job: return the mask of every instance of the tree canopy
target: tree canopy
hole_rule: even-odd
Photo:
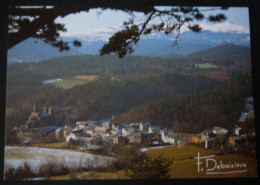
[[[103,1],[98,2],[100,3],[89,3],[84,6],[39,6],[35,7],[21,6],[10,6],[9,11],[9,24],[8,28],[9,36],[9,43],[8,47],[9,49],[26,39],[31,37],[43,40],[45,42],[57,48],[61,51],[66,51],[70,49],[70,43],[63,40],[60,36],[60,32],[67,32],[66,25],[59,23],[55,21],[57,17],[64,17],[70,14],[73,14],[81,12],[87,12],[91,9],[98,8],[104,9],[120,10],[127,13],[132,17],[124,22],[124,28],[111,36],[108,43],[104,45],[100,52],[101,55],[113,53],[117,54],[120,58],[133,52],[133,45],[137,44],[142,34],[148,35],[156,31],[164,32],[166,35],[175,34],[176,38],[172,45],[177,45],[179,35],[184,27],[194,32],[201,32],[202,30],[199,24],[195,23],[196,21],[207,20],[211,22],[218,22],[226,19],[225,14],[219,13],[213,15],[205,16],[203,12],[205,11],[212,10],[212,8],[202,10],[200,8],[191,6],[159,7],[152,5],[148,5],[148,4],[141,6],[125,3],[124,5],[121,3],[110,4]],[[135,15],[136,11],[144,14],[144,20],[137,20]],[[81,46],[81,41],[75,40],[71,42],[71,44],[75,46]],[[158,19],[157,23],[153,23],[154,19]],[[225,9],[223,8],[213,8],[214,9]]]
[[[137,179],[166,179],[170,178],[170,173],[169,175],[170,169],[171,164],[172,166],[173,160],[168,158],[161,155],[159,157],[155,158],[154,159],[147,155],[143,153],[142,154],[131,161],[128,165],[125,171],[126,175],[132,178]]]

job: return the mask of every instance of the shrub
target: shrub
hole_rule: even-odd
[[[134,159],[129,162],[125,171],[126,176],[137,179],[168,179],[170,176],[169,171],[170,173],[170,167],[172,164],[173,160],[168,158],[161,155],[159,157],[155,158],[154,159],[143,153]]]
[[[27,162],[26,162],[22,165],[24,166],[20,166],[16,169],[12,168],[10,168],[6,171],[4,175],[5,175],[5,179],[8,180],[20,180],[24,179],[25,180],[31,179],[36,176],[35,175],[32,171]]]

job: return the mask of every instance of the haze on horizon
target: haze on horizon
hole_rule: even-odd
[[[88,12],[83,12],[76,14],[72,14],[65,17],[56,19],[57,22],[64,23],[67,29],[67,32],[61,33],[61,36],[67,36],[80,37],[86,35],[90,38],[92,34],[94,38],[95,37],[101,34],[101,35],[105,33],[107,38],[117,31],[123,28],[123,21],[129,21],[130,15],[125,12],[121,11],[108,10],[96,9],[92,9]],[[202,26],[204,30],[207,30],[215,32],[230,32],[245,33],[249,33],[249,13],[248,8],[231,8],[221,11],[217,10],[209,11],[202,12],[206,15],[220,13],[224,13],[227,17],[226,21],[219,23],[214,24],[207,21],[199,22]],[[135,16],[139,19],[143,18],[143,13],[135,13]],[[210,7],[204,7],[200,9],[207,9]],[[159,20],[155,20],[155,22]]]

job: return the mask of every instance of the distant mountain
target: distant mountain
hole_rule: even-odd
[[[8,64],[26,62],[37,62],[46,59],[59,57],[63,56],[67,56],[85,54],[76,49],[72,47],[68,52],[59,52],[59,50],[58,49],[53,47],[48,44],[44,43],[43,41],[31,38],[30,38],[20,43],[9,50],[8,51]]]
[[[172,57],[174,58],[183,55],[188,55],[200,51],[212,48],[216,46],[220,45],[224,43],[231,43],[246,46],[250,46],[250,38],[249,33],[246,32],[245,28],[239,28],[237,31],[231,30],[229,32],[217,31],[219,32],[206,30],[200,33],[195,33],[188,31],[182,32],[180,36],[178,41],[178,45],[173,47],[174,41],[176,35],[167,36],[163,33],[157,32],[150,35],[144,35],[137,45],[134,47],[135,51],[132,55],[144,56],[148,56],[157,57],[155,56],[168,57],[166,58]],[[100,29],[97,35],[93,33],[89,35],[87,34],[68,36],[62,38],[66,41],[71,41],[76,39],[82,41],[82,47],[78,48],[71,47],[71,50],[67,52],[59,52],[58,49],[54,48],[47,44],[39,40],[35,43],[37,39],[30,38],[19,44],[14,47],[8,51],[8,64],[22,62],[34,61],[36,62],[41,60],[63,56],[79,55],[90,54],[98,54],[101,47],[105,44],[109,34],[112,34],[111,30],[106,33],[104,29],[101,33]],[[221,30],[223,25],[216,26],[216,30]],[[230,23],[225,26],[232,28]],[[102,33],[102,38],[97,36]],[[89,36],[93,36],[94,34],[94,38]]]

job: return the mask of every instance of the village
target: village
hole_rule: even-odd
[[[65,142],[69,145],[73,145],[81,149],[87,149],[91,147],[102,147],[106,143],[113,145],[137,145],[143,147],[155,147],[169,145],[183,146],[189,144],[194,144],[204,148],[213,148],[221,150],[227,149],[233,151],[245,151],[246,146],[250,150],[255,147],[251,146],[251,145],[255,136],[255,130],[247,131],[240,126],[250,119],[254,119],[254,109],[253,105],[254,101],[253,97],[247,97],[245,100],[245,105],[237,124],[232,127],[232,130],[217,126],[213,128],[201,131],[200,133],[177,133],[168,128],[161,128],[149,122],[120,123],[115,123],[110,120],[97,121],[95,120],[79,121],[71,126],[65,124],[63,127],[54,125],[50,126],[38,127],[39,120],[46,119],[52,115],[52,108],[48,108],[44,107],[42,112],[39,111],[35,104],[35,106],[25,125],[13,129],[15,132],[19,143],[29,145],[35,143],[42,143]]]

